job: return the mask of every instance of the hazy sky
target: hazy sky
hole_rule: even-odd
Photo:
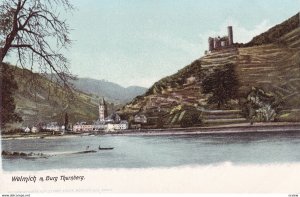
[[[77,9],[67,20],[72,28],[71,37],[74,41],[72,47],[66,55],[71,61],[71,71],[80,77],[87,77],[112,81],[124,86],[137,85],[148,87],[161,78],[172,74],[194,60],[202,56],[207,48],[207,36],[226,35],[226,26],[233,25],[234,42],[247,42],[254,36],[264,31],[290,17],[300,11],[300,0],[70,0]]]

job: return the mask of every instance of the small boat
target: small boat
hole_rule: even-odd
[[[110,150],[115,149],[113,147],[109,147],[103,148],[99,146],[99,148],[97,149],[102,150]]]

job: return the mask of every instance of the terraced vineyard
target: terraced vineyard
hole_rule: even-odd
[[[207,125],[230,124],[234,124],[247,122],[247,120],[243,117],[242,112],[241,110],[204,110],[203,112],[202,110],[201,118],[204,124]]]
[[[246,48],[240,48],[237,63],[237,73],[238,71],[241,85],[240,91],[242,96],[251,90],[249,89],[253,86],[261,88],[268,92],[274,94],[277,100],[282,102],[282,107],[286,110],[284,114],[290,114],[292,118],[300,114],[292,110],[300,107],[300,38],[300,28],[298,28],[284,36],[276,43],[272,44]]]
[[[295,15],[292,20],[288,20],[256,38],[260,38],[269,35],[273,35],[275,41],[271,43],[251,46],[246,45],[239,47],[213,52],[206,55],[180,70],[176,73],[157,82],[148,90],[146,94],[135,99],[124,107],[120,112],[122,113],[149,112],[147,106],[151,106],[151,110],[156,107],[161,108],[160,103],[164,103],[164,109],[165,113],[171,112],[175,105],[187,105],[196,107],[204,110],[201,117],[204,124],[227,124],[244,122],[247,120],[241,116],[242,105],[239,101],[230,101],[228,107],[230,108],[223,111],[215,111],[217,106],[207,103],[208,94],[203,94],[201,85],[204,78],[212,73],[217,69],[221,69],[227,64],[234,64],[240,85],[239,90],[239,98],[236,100],[245,99],[253,87],[262,89],[269,94],[273,95],[280,106],[279,114],[277,114],[276,120],[281,121],[300,121],[300,26],[294,28],[295,24],[293,22],[293,29],[289,32],[277,38],[273,31],[280,29],[291,21],[295,22]],[[194,77],[193,83],[188,82]],[[236,112],[232,112],[226,110],[236,110]],[[160,102],[151,102],[156,99]]]

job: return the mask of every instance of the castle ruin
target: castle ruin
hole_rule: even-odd
[[[233,33],[232,26],[227,26],[228,34],[229,35],[222,37],[219,36],[214,38],[210,37],[208,39],[209,48],[209,52],[212,52],[224,49],[233,47],[234,46],[233,39]]]

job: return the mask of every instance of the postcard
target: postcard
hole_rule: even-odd
[[[141,1],[131,0],[0,0],[0,53],[1,61],[0,84],[1,161],[0,192],[3,196],[33,196],[37,194],[68,194],[79,195],[83,193],[101,194],[122,193],[189,193],[226,195],[231,194],[268,194],[275,193],[290,197],[299,195],[300,157],[300,0],[294,0],[226,0],[145,0]]]

